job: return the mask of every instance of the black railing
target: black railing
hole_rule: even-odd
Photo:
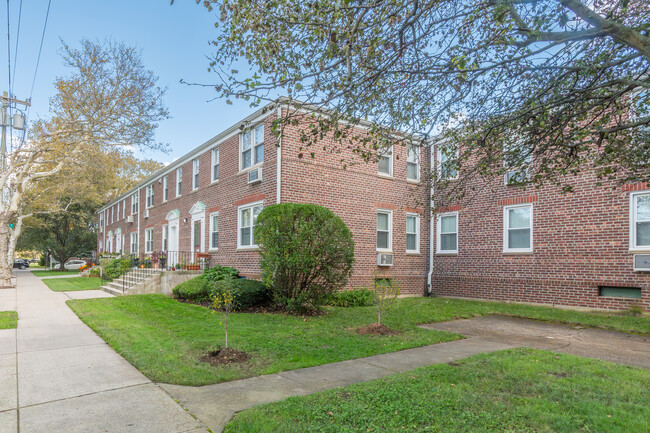
[[[103,268],[101,272],[101,284],[102,286],[112,283],[114,288],[118,289],[117,285],[121,286],[122,293],[126,293],[126,290],[156,272],[162,271],[203,270],[210,266],[210,255],[206,253],[197,253],[185,251],[158,251],[150,253],[139,255],[132,254],[119,257],[120,260],[126,260],[125,265],[120,273],[109,276]]]

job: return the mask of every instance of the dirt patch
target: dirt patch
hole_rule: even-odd
[[[567,372],[551,372],[546,374],[553,376],[557,378],[566,378],[570,376],[571,376],[571,374]]]
[[[451,366],[457,367],[455,366],[460,366],[461,364],[454,362],[448,362],[447,364]]]
[[[379,325],[375,323],[356,329],[357,334],[364,335],[395,335],[399,334],[399,332],[387,327],[384,325]]]
[[[210,352],[206,355],[201,358],[202,362],[207,362],[214,366],[225,365],[237,363],[243,363],[249,359],[249,355],[244,352],[231,348],[226,348],[224,349],[218,349]]]

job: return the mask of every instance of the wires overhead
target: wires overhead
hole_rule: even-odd
[[[23,0],[20,0],[19,8],[18,21],[16,38],[14,54],[14,64],[12,74],[12,81],[15,86],[15,78],[16,68],[18,53],[18,47],[20,35],[21,24],[22,12],[22,8]],[[11,88],[9,92],[13,93],[13,88]]]
[[[51,0],[49,0],[44,23],[38,54],[36,66],[33,79],[31,88],[28,99],[31,100],[34,88],[40,61],[44,41],[50,10],[51,4]]]

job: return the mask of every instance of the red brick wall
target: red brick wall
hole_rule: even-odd
[[[588,172],[569,180],[575,188],[575,192],[564,194],[554,186],[525,190],[515,186],[506,186],[502,177],[481,188],[474,197],[462,206],[456,206],[459,216],[458,255],[436,255],[434,259],[433,293],[439,295],[610,309],[627,308],[639,299],[598,297],[598,286],[638,287],[642,289],[642,304],[646,310],[650,309],[650,273],[633,272],[633,254],[629,252],[629,232],[630,196],[626,188],[613,190],[614,183],[597,188],[595,176]],[[533,203],[533,252],[520,254],[503,253],[503,206],[528,202]]]
[[[399,281],[405,294],[424,294],[426,282],[428,247],[428,223],[423,215],[420,220],[420,253],[407,255],[405,251],[405,212],[422,213],[427,196],[425,186],[406,181],[406,148],[395,146],[393,162],[393,177],[389,179],[378,176],[376,163],[366,164],[349,150],[336,154],[321,150],[327,139],[306,154],[314,152],[314,159],[309,156],[299,158],[299,134],[295,126],[286,129],[282,139],[281,202],[310,202],[328,207],[345,221],[354,235],[356,264],[350,287],[369,286],[377,272],[382,277],[387,276]],[[206,205],[205,240],[209,242],[209,219],[211,211],[219,210],[219,251],[212,253],[211,262],[234,266],[244,275],[255,277],[259,275],[258,252],[237,249],[237,205],[261,199],[265,206],[276,203],[276,139],[271,132],[271,123],[275,118],[275,113],[265,118],[265,153],[262,184],[248,185],[246,173],[239,173],[239,138],[238,133],[220,145],[220,173],[218,183],[210,184],[211,168],[211,148],[200,155],[199,188],[192,192],[192,161],[183,164],[182,196],[175,198],[176,167],[168,174],[169,202],[161,203],[163,182],[154,181],[154,207],[149,210],[150,218],[142,219],[146,201],[145,187],[141,188],[139,210],[135,223],[127,223],[123,219],[107,225],[100,239],[109,231],[121,227],[124,234],[137,228],[140,220],[139,250],[144,255],[145,228],[154,227],[154,251],[162,249],[162,227],[169,212],[175,209],[180,210],[180,251],[191,251],[191,221],[190,208],[199,201]],[[394,267],[380,269],[376,264],[376,212],[379,207],[393,209],[393,239]],[[344,170],[341,161],[342,156],[359,164]],[[127,199],[127,215],[130,215],[130,199]],[[128,251],[129,238],[124,245]]]

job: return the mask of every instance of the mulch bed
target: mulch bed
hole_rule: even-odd
[[[214,366],[225,365],[236,363],[243,363],[249,359],[249,355],[244,352],[231,348],[224,348],[211,351],[206,355],[201,358],[202,361],[207,362]]]
[[[364,335],[397,335],[401,332],[391,329],[384,325],[379,325],[375,323],[356,329],[357,334]]]

